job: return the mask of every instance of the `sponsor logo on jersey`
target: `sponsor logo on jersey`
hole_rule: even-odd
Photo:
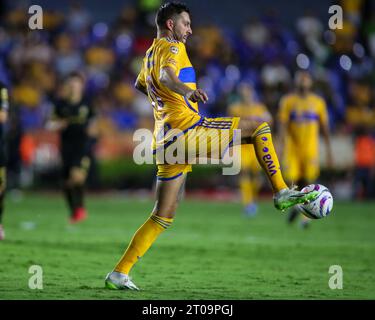
[[[179,51],[178,47],[174,46],[172,46],[171,45],[170,50],[173,54],[177,54]]]

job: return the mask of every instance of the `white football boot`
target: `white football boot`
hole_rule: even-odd
[[[106,278],[105,279],[105,287],[110,289],[119,290],[128,290],[126,289],[133,290],[139,290],[139,288],[133,283],[128,275],[118,272],[114,271],[112,272],[107,274]]]

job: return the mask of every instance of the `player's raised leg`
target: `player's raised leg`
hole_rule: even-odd
[[[278,158],[272,140],[271,130],[267,122],[260,123],[256,121],[240,119],[238,129],[241,129],[242,139],[241,144],[252,143],[254,146],[255,152],[259,163],[266,174],[271,184],[274,195],[274,204],[277,209],[284,210],[297,204],[307,202],[313,200],[317,196],[317,192],[303,193],[289,188],[285,182],[282,175]]]
[[[137,230],[124,254],[112,272],[108,274],[105,280],[106,287],[112,289],[125,289],[138,290],[137,286],[133,283],[129,277],[129,273],[136,262],[145,254],[161,233],[167,229],[171,225],[180,199],[184,189],[184,185],[186,178],[186,174],[183,174],[173,179],[158,179],[156,190],[156,202],[151,215],[141,227]]]

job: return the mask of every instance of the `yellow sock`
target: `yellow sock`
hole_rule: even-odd
[[[138,260],[139,258],[143,256],[153,243],[160,234],[172,224],[173,219],[161,217],[156,215],[152,215],[137,231],[134,235],[129,245],[121,259],[115,267],[115,271],[123,273],[128,274],[133,266]]]
[[[255,130],[252,136],[253,143],[257,158],[259,163],[267,175],[270,182],[275,193],[283,189],[288,188],[282,176],[279,161],[275,149],[273,145],[271,131],[269,126],[265,121]]]
[[[253,190],[251,181],[250,177],[246,176],[240,178],[240,187],[242,200],[242,204],[245,206],[253,202]]]

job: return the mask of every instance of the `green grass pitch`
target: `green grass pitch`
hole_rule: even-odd
[[[270,202],[261,202],[260,213],[254,219],[244,218],[239,203],[183,200],[174,223],[170,229],[163,233],[154,245],[137,264],[131,274],[135,283],[142,289],[138,292],[112,291],[104,288],[104,277],[113,267],[120,257],[136,229],[145,221],[153,205],[151,200],[130,199],[122,196],[90,196],[86,201],[91,216],[87,221],[73,226],[68,224],[65,204],[59,195],[27,194],[21,202],[7,201],[4,221],[7,236],[6,241],[0,242],[0,299],[375,299],[375,203],[335,202],[333,214],[325,219],[314,221],[310,229],[304,231],[297,226],[286,226],[284,215],[275,210]],[[40,265],[43,269],[43,290],[31,290],[28,286],[29,276],[28,270],[31,265]],[[328,271],[331,265],[340,265],[343,270],[343,289],[331,290],[328,285],[330,275]]]

